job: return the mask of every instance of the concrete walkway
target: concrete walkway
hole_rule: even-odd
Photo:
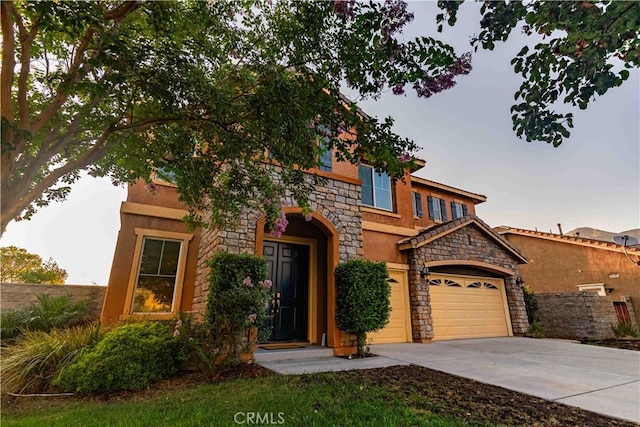
[[[381,344],[372,346],[372,352],[379,357],[360,360],[348,360],[319,355],[310,358],[290,359],[285,356],[279,360],[274,354],[271,361],[262,361],[256,353],[258,363],[277,372],[289,374],[372,368],[399,365],[414,364],[495,385],[516,391],[610,416],[640,423],[640,352],[585,345],[570,341],[511,337],[436,342],[428,344]]]

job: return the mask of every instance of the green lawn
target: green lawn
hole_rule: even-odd
[[[297,426],[448,426],[466,425],[463,421],[434,415],[423,407],[418,409],[397,398],[397,390],[352,378],[347,379],[334,373],[303,376],[274,376],[198,386],[190,390],[172,391],[165,395],[143,400],[129,401],[122,403],[100,403],[74,400],[65,405],[32,411],[28,414],[2,415],[2,426],[128,426],[224,426],[266,424]]]

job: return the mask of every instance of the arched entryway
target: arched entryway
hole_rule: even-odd
[[[280,238],[273,237],[265,227],[264,217],[258,221],[256,233],[256,252],[267,259],[270,278],[273,282],[273,296],[270,307],[272,332],[270,341],[301,341],[313,344],[320,344],[325,333],[329,347],[339,341],[339,334],[335,326],[335,287],[333,271],[338,262],[338,234],[334,226],[325,218],[317,213],[313,212],[308,222],[301,213],[301,209],[296,207],[283,208],[289,223],[285,232]]]

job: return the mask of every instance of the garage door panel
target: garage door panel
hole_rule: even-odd
[[[478,338],[484,337],[509,336],[508,316],[505,309],[504,286],[502,280],[491,278],[477,278],[462,276],[432,275],[429,288],[430,292],[434,333],[434,340],[445,339]],[[459,283],[461,287],[446,286],[452,283]]]
[[[408,289],[405,271],[393,270],[389,270],[389,277],[393,279],[397,282],[390,282],[391,288],[390,302],[391,310],[389,322],[385,328],[377,332],[367,334],[367,338],[374,343],[386,343],[409,342],[410,336],[409,312],[406,307],[408,303]]]

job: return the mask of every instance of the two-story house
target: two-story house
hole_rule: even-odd
[[[404,181],[393,182],[385,173],[378,173],[366,164],[352,165],[327,156],[321,169],[307,171],[326,177],[326,184],[316,187],[310,198],[311,218],[304,218],[299,207],[288,199],[282,203],[289,225],[282,237],[274,238],[265,227],[265,220],[259,212],[248,211],[239,218],[235,226],[227,229],[201,229],[191,233],[181,220],[187,212],[178,200],[175,185],[157,180],[158,192],[154,195],[146,190],[143,183],[130,186],[127,199],[121,206],[121,224],[102,316],[103,321],[109,322],[132,316],[169,319],[180,311],[204,313],[208,288],[208,260],[215,251],[260,254],[267,259],[277,306],[272,321],[274,341],[303,341],[318,345],[324,339],[337,356],[352,351],[353,338],[337,328],[335,319],[336,299],[334,268],[342,261],[359,258],[385,262],[390,275],[392,314],[387,327],[371,336],[374,343],[417,342],[462,338],[522,335],[528,327],[517,265],[527,262],[522,253],[475,215],[475,206],[486,201],[485,196],[414,176],[407,170]]]

